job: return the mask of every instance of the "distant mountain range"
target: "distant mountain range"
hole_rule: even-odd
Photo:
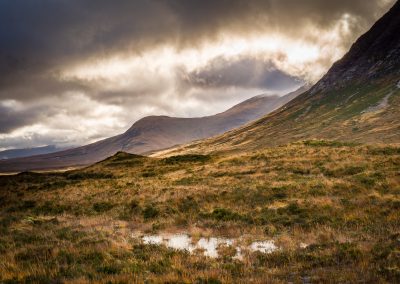
[[[0,151],[0,160],[10,159],[17,158],[32,156],[37,155],[52,153],[59,151],[65,150],[65,148],[60,148],[54,145],[49,145],[47,146],[37,147],[33,148],[13,149],[8,150]]]
[[[367,143],[400,143],[400,2],[398,1],[369,31],[358,39],[344,57],[333,65],[324,77],[308,91],[300,95],[281,108],[260,119],[241,128],[230,131],[222,135],[202,141],[196,142],[158,154],[167,155],[191,152],[236,151],[251,150],[307,139],[326,139]]]
[[[296,91],[283,96],[271,96],[263,95],[257,96],[238,104],[224,112],[211,116],[196,118],[180,118],[164,116],[152,116],[146,117],[136,122],[125,133],[99,141],[95,143],[80,147],[48,154],[6,160],[0,161],[0,172],[17,172],[21,171],[51,169],[71,167],[88,165],[99,161],[113,155],[119,151],[122,151],[135,154],[143,154],[185,143],[214,136],[243,125],[259,118],[277,109],[308,89],[310,87],[302,87]]]

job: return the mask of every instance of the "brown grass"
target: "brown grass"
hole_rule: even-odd
[[[347,282],[392,283],[399,280],[398,237],[400,233],[400,149],[395,146],[379,146],[352,145],[315,141],[296,143],[238,155],[216,155],[205,158],[193,156],[180,159],[173,163],[169,160],[139,157],[121,153],[89,168],[63,173],[22,174],[14,176],[0,177],[0,282],[23,282],[44,283],[56,280],[69,283],[113,282],[126,283],[149,281],[155,282],[202,283],[266,283],[302,282],[303,277],[310,277],[313,282]],[[273,254],[247,253],[242,261],[233,260],[230,249],[226,248],[220,258],[216,259],[155,246],[141,244],[140,234],[159,232],[188,232],[195,240],[201,237],[218,236],[240,238],[247,244],[255,240],[274,240],[281,249]]]

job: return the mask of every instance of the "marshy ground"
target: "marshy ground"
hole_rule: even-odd
[[[88,168],[62,173],[22,173],[15,176],[0,176],[0,283],[88,283],[92,282],[119,283],[145,282],[152,283],[288,283],[339,283],[394,283],[400,281],[400,148],[395,145],[361,145],[318,140],[299,142],[249,153],[236,154],[188,155],[165,158],[150,158],[121,153]],[[157,236],[165,234],[186,234],[193,242],[215,238],[239,240],[243,247],[250,247],[254,242],[271,241],[278,249],[266,252],[248,249],[237,259],[235,246],[219,245],[217,257],[209,257],[200,250],[187,251],[144,241],[142,236]]]

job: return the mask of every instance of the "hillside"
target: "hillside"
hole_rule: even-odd
[[[249,150],[263,147],[283,144],[304,139],[332,139],[368,143],[400,143],[400,2],[397,2],[391,10],[385,15],[365,34],[358,39],[344,57],[332,66],[326,75],[312,88],[278,110],[253,123],[209,140],[193,143],[187,146],[160,153],[158,155],[168,155],[172,153],[199,152],[208,152],[224,150]]]
[[[76,148],[44,155],[0,161],[0,172],[16,172],[30,170],[52,169],[88,165],[99,161],[113,155],[119,151],[124,151],[130,153],[141,154],[213,136],[243,125],[260,117],[280,107],[305,91],[307,87],[302,87],[296,91],[283,96],[257,96],[243,102],[233,107],[222,113],[212,116],[197,118],[179,118],[163,116],[152,116],[143,118],[132,125],[132,127],[122,134],[102,140],[92,144]]]
[[[33,148],[13,149],[8,150],[0,151],[0,160],[18,158],[44,154],[52,153],[63,150],[53,145],[47,145],[49,146],[37,147]]]

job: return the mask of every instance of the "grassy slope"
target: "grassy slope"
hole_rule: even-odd
[[[296,143],[239,155],[185,156],[162,159],[148,158],[121,153],[87,169],[62,173],[33,174],[25,173],[15,176],[0,176],[0,282],[31,281],[44,284],[52,279],[70,282],[110,281],[131,282],[155,281],[211,283],[232,282],[254,283],[300,281],[305,276],[316,282],[356,282],[360,280],[373,283],[393,283],[400,280],[399,238],[400,218],[400,148],[395,146],[369,146],[316,140]],[[247,254],[243,262],[232,259],[232,254],[228,249],[216,260],[150,245],[142,245],[138,239],[131,236],[133,232],[159,232],[186,231],[194,237],[213,235],[229,237],[244,236],[246,240],[273,239],[283,249],[268,255],[259,253]],[[306,249],[299,248],[301,242],[308,244]]]
[[[224,151],[230,151],[239,152],[256,150],[260,148],[281,145],[306,139],[325,139],[354,142],[369,143],[400,143],[400,89],[396,86],[400,78],[394,77],[393,78],[379,81],[369,85],[352,85],[339,90],[321,91],[315,94],[309,91],[298,97],[277,111],[251,124],[216,137],[199,141],[155,154],[161,156],[191,153],[210,153]],[[376,107],[385,100],[385,96],[389,98],[386,106]]]

